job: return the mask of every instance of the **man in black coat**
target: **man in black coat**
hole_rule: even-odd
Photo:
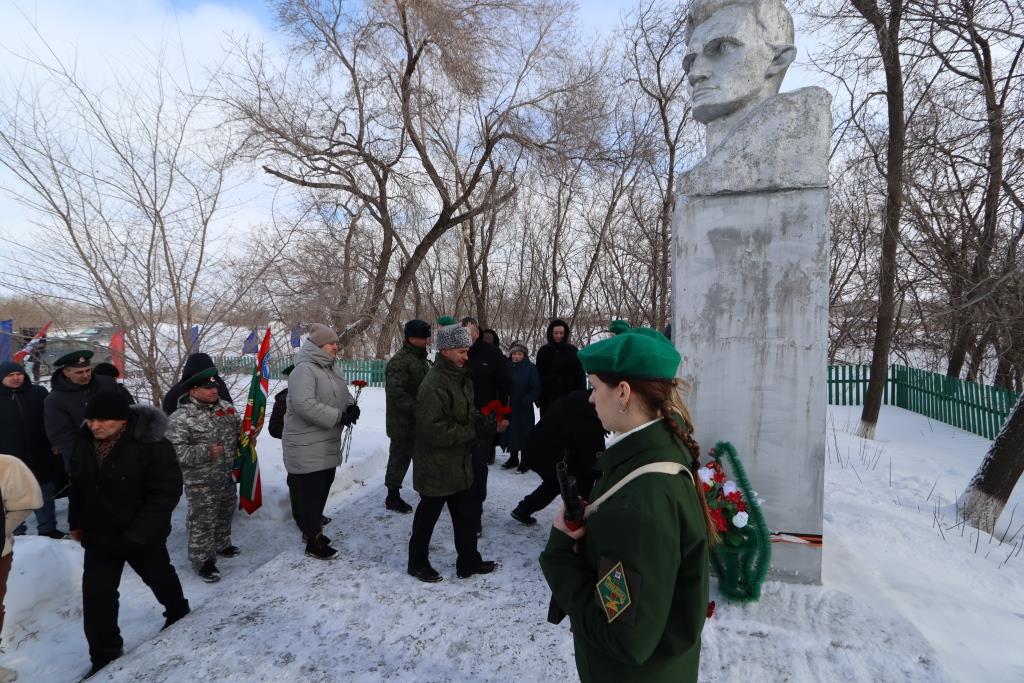
[[[187,614],[190,609],[165,544],[171,529],[171,515],[183,492],[182,475],[171,443],[164,438],[168,418],[151,406],[130,406],[124,394],[114,389],[93,395],[85,411],[86,425],[76,434],[71,460],[71,487],[69,518],[71,534],[85,549],[82,589],[84,626],[92,663],[91,675],[122,654],[123,643],[118,626],[118,588],[125,563],[132,567],[165,609],[165,628]]]
[[[535,363],[541,378],[541,395],[538,405],[542,416],[557,399],[573,391],[586,388],[585,374],[577,356],[577,348],[569,342],[570,334],[570,326],[562,319],[553,319],[549,324],[547,330],[547,343],[538,350]]]
[[[45,388],[32,384],[23,366],[9,361],[0,363],[0,453],[12,455],[23,461],[35,475],[43,496],[43,507],[35,511],[37,534],[56,539],[65,538],[65,533],[58,530],[54,501],[55,493],[66,484],[66,477],[60,457],[54,454],[46,434],[44,423],[44,402],[48,393]],[[26,526],[23,522],[15,531],[16,536],[25,533]]]
[[[533,429],[528,438],[525,453],[527,464],[543,478],[541,484],[521,501],[511,513],[512,518],[526,525],[533,525],[538,522],[532,515],[548,506],[560,493],[555,469],[558,462],[564,460],[567,465],[568,474],[576,478],[579,494],[587,500],[598,473],[593,469],[597,456],[605,447],[605,432],[594,407],[589,401],[590,390],[576,390],[555,401]]]
[[[212,357],[205,353],[195,353],[188,356],[184,365],[180,381],[171,387],[165,395],[161,403],[162,410],[169,416],[177,409],[181,396],[189,392],[185,384],[187,380],[202,371],[215,367]],[[218,386],[218,397],[230,403],[234,403],[224,380],[218,375],[215,380]]]
[[[47,437],[62,458],[67,471],[75,437],[85,416],[86,405],[92,396],[102,391],[112,389],[122,392],[130,403],[134,402],[127,390],[110,376],[93,375],[91,361],[93,354],[92,350],[81,350],[66,354],[55,361],[50,393],[44,401],[44,421]]]
[[[474,405],[478,411],[493,400],[498,400],[503,405],[508,405],[512,381],[511,373],[506,359],[499,348],[482,340],[479,325],[473,317],[465,317],[459,323],[469,331],[472,343],[469,349],[469,359],[466,366],[470,371],[474,393]],[[475,501],[475,518],[477,522],[477,532],[480,533],[483,506],[487,493],[488,464],[493,464],[495,460],[495,441],[492,439],[475,443],[472,449],[473,483],[472,490]]]

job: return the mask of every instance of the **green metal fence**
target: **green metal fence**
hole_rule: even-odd
[[[892,365],[889,369],[883,401],[990,439],[996,436],[1018,400],[1018,393],[900,365]],[[870,366],[856,365],[838,365],[828,367],[828,401],[834,405],[857,405],[862,404],[870,375]]]
[[[359,380],[366,381],[370,387],[384,387],[386,360],[338,360],[337,364],[348,381]],[[249,374],[254,370],[255,356],[241,356],[239,357],[222,357],[214,360],[221,374]],[[270,359],[269,364],[270,379],[279,379],[283,377],[282,371],[293,362],[290,358]]]

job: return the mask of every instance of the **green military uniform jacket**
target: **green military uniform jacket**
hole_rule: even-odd
[[[412,442],[415,435],[415,415],[417,392],[430,367],[425,348],[421,349],[405,342],[402,347],[387,363],[385,372],[386,412],[386,432],[389,438],[395,441]]]
[[[708,540],[698,492],[684,471],[678,475],[650,473],[639,476],[608,498],[588,519],[579,554],[573,551],[573,540],[554,527],[539,562],[556,599],[571,621],[578,672],[583,683],[632,681],[678,683],[697,681],[701,638],[708,602]],[[669,461],[689,466],[690,458],[663,420],[621,438],[598,457],[595,467],[603,472],[590,497],[595,500],[635,468],[654,462]],[[599,600],[596,585],[617,562],[621,562],[629,583],[631,603],[611,621]]]
[[[470,453],[471,444],[476,439],[474,396],[468,368],[459,368],[440,354],[419,388],[415,413],[415,444],[413,454],[413,487],[422,496],[447,496],[469,488],[473,481]]]

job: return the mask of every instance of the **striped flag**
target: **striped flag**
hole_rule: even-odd
[[[239,500],[240,508],[251,514],[263,505],[258,460],[254,441],[261,431],[263,425],[269,388],[269,356],[271,331],[268,326],[258,351],[256,364],[253,373],[247,402],[239,436],[234,468],[234,477],[240,483]]]
[[[33,349],[38,345],[40,341],[46,334],[48,329],[52,323],[52,321],[48,321],[24,347],[14,355],[14,361],[20,363],[28,356],[32,353]]]

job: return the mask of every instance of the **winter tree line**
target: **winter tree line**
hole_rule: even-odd
[[[221,60],[185,71],[170,64],[171,45],[156,46],[144,75],[115,74],[98,86],[40,34],[38,51],[25,55],[25,76],[4,81],[0,120],[0,159],[8,191],[29,209],[35,228],[3,235],[5,256],[0,282],[20,305],[31,300],[45,316],[57,309],[124,326],[128,350],[155,396],[167,391],[186,353],[191,326],[326,323],[339,330],[348,357],[388,357],[407,318],[466,314],[536,349],[550,317],[566,318],[583,345],[613,317],[662,328],[671,321],[672,212],[677,179],[702,151],[702,130],[693,122],[683,68],[685,3],[643,0],[622,16],[618,31],[595,39],[584,32],[571,4],[544,0],[395,0],[390,2],[301,0],[275,3],[276,29],[266,36],[225,36]],[[1022,120],[1024,9],[1017,1],[806,1],[791,7],[815,42],[809,62],[834,94],[829,362],[870,362],[876,370],[895,361],[1020,390],[1024,374],[1024,206]],[[266,216],[238,213],[248,187],[274,196]],[[876,421],[882,383],[873,382],[863,420],[870,429]]]

